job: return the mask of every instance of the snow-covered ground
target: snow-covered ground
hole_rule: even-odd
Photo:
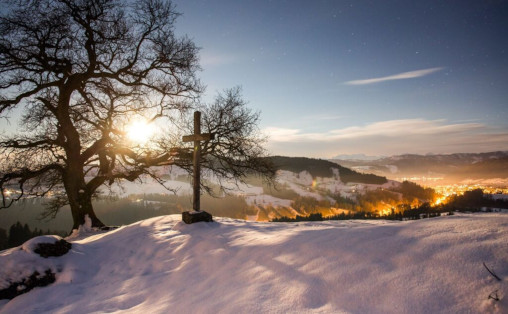
[[[10,301],[0,300],[0,313],[98,313],[122,311],[152,313],[508,313],[508,214],[498,213],[466,214],[407,222],[369,221],[341,221],[286,223],[260,223],[218,218],[212,223],[183,224],[178,216],[162,216],[135,223],[110,232],[95,234],[84,229],[74,237],[72,250],[62,257],[45,259],[20,248],[0,252],[0,263],[4,272],[15,272],[17,266],[38,263],[61,269],[55,284],[33,290]],[[503,280],[498,282],[484,267],[483,262]],[[496,291],[500,301],[488,300],[488,295]]]

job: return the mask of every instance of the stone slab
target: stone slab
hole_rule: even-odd
[[[190,224],[198,222],[213,222],[212,215],[205,211],[187,211],[182,213],[182,219],[186,224]]]

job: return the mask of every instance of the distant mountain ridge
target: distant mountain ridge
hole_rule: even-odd
[[[379,175],[386,176],[391,179],[403,177],[419,176],[436,177],[441,177],[446,181],[450,180],[453,181],[471,179],[479,179],[508,178],[508,151],[495,151],[497,152],[475,153],[466,153],[425,155],[407,154],[388,157],[370,161],[366,160],[331,160],[331,161],[358,171],[373,173]]]

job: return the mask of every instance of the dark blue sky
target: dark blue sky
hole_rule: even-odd
[[[268,148],[275,154],[328,157],[339,154],[358,153],[385,155],[404,153],[442,153],[508,150],[508,1],[483,0],[437,1],[310,1],[226,0],[208,1],[176,0],[177,10],[184,14],[177,22],[177,32],[188,34],[201,48],[202,80],[207,86],[205,100],[210,100],[218,91],[238,85],[242,85],[244,96],[252,108],[262,111],[261,128],[271,136]]]

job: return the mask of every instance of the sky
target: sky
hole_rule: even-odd
[[[177,10],[183,14],[177,21],[176,32],[190,37],[201,49],[201,79],[207,88],[202,100],[210,103],[219,91],[241,85],[244,98],[252,109],[261,112],[260,130],[269,137],[266,146],[270,154],[327,158],[347,154],[364,154],[372,156],[385,156],[408,153],[448,153],[508,150],[508,0],[413,1],[401,0],[369,1],[351,1],[215,0],[174,0]]]

